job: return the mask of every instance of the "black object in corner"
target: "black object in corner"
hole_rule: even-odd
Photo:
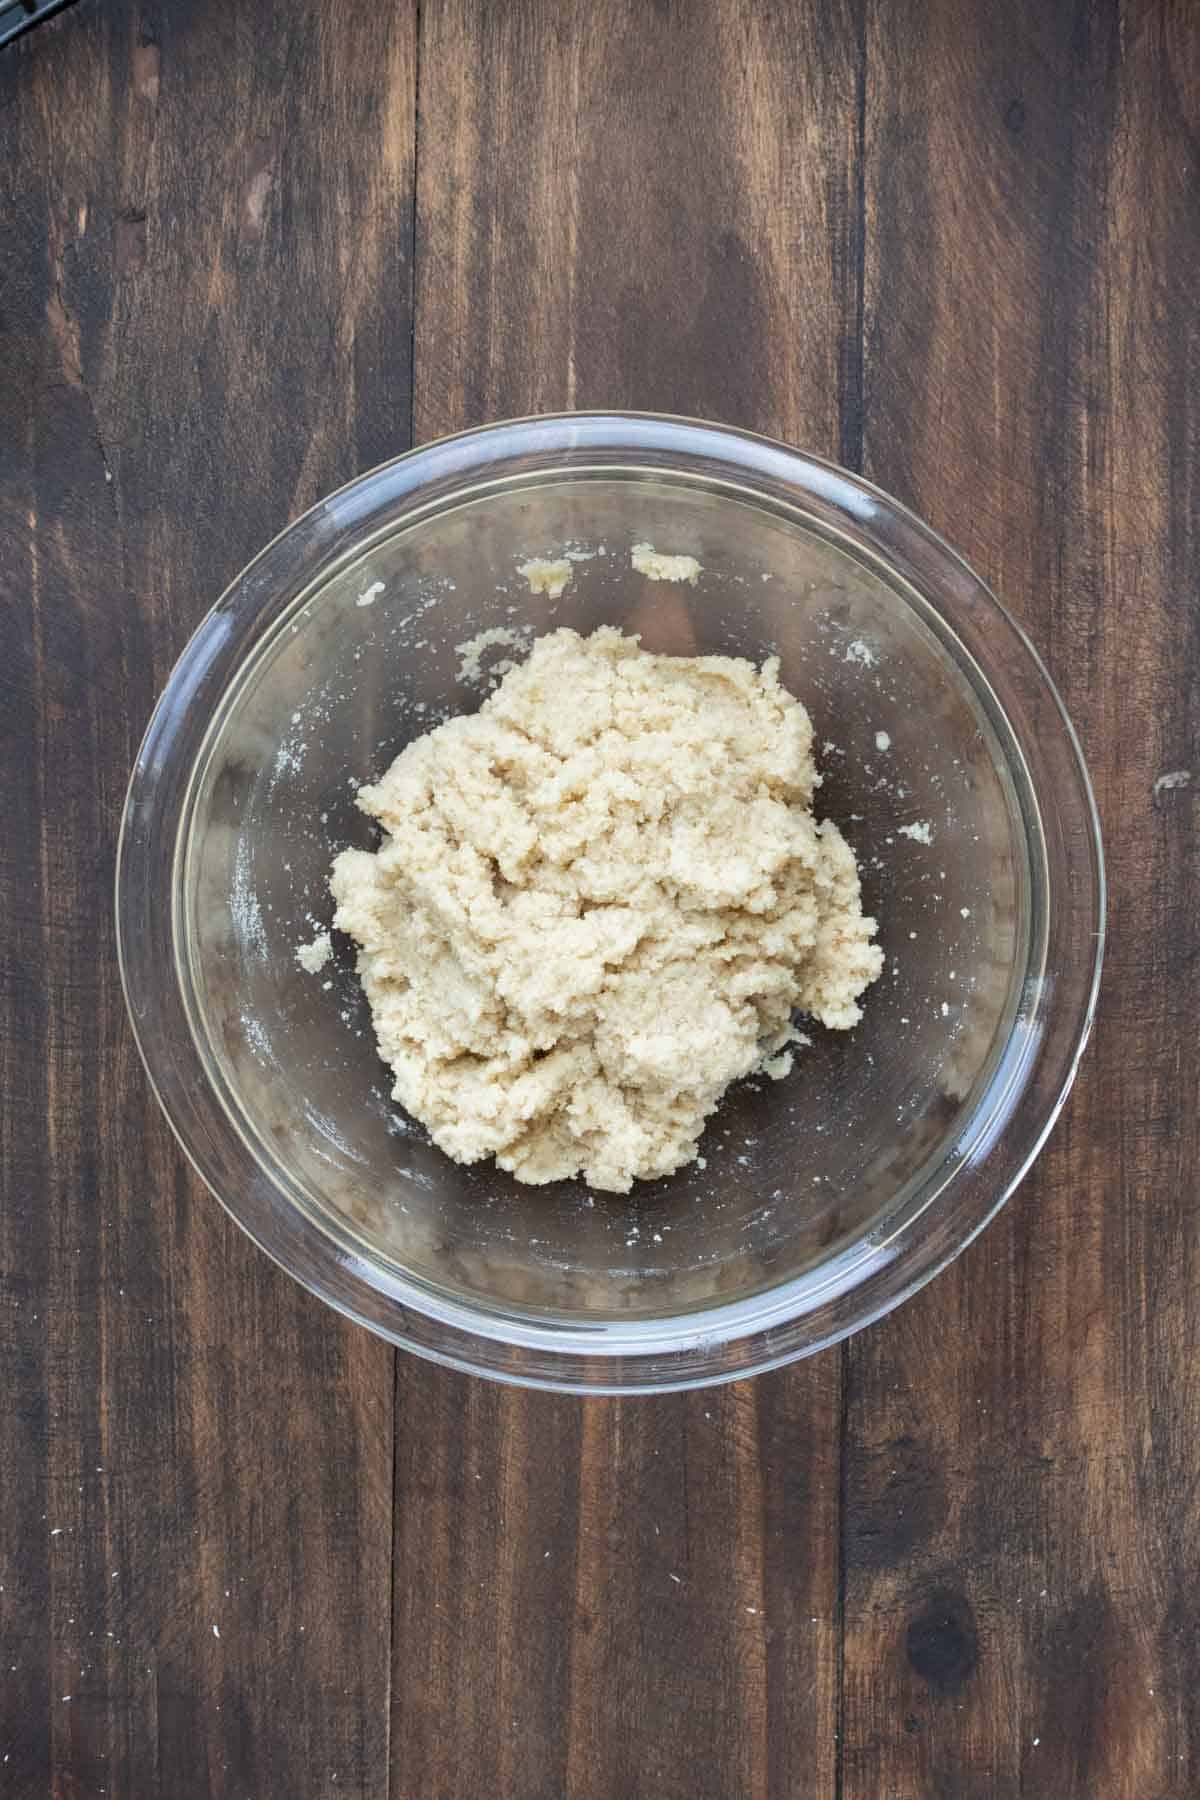
[[[63,9],[72,0],[0,0],[0,48],[24,31]]]

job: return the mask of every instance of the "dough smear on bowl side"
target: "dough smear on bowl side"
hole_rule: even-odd
[[[542,637],[475,714],[452,719],[407,746],[380,780],[359,790],[358,804],[384,827],[377,851],[345,850],[332,865],[337,926],[354,937],[381,1055],[395,1075],[394,1096],[450,1157],[467,1164],[488,1157],[529,1184],[581,1176],[594,1188],[625,1193],[635,1180],[666,1176],[694,1159],[705,1123],[730,1083],[759,1069],[779,1078],[789,1071],[797,1011],[842,1030],[860,1019],[859,997],[883,967],[873,920],[863,917],[856,859],[834,824],[815,820],[812,727],[803,705],[778,684],[778,660],[656,656],[607,626],[584,639],[567,628]]]

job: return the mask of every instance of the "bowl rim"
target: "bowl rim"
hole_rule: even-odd
[[[887,1313],[934,1277],[977,1236],[1015,1189],[1044,1144],[1070,1092],[1095,1016],[1106,930],[1106,887],[1099,817],[1078,738],[1044,663],[1023,628],[942,536],[876,485],[830,462],[752,432],[668,414],[602,411],[537,415],[471,428],[406,451],[338,488],[277,534],[228,585],[185,644],[149,720],[132,770],[118,837],[115,899],[119,969],[134,1036],[152,1090],[188,1160],[236,1223],[282,1268],[332,1306],[396,1344],[451,1367],[522,1385],[578,1392],[633,1393],[705,1385],[761,1372],[828,1346]],[[867,1231],[827,1262],[746,1298],[635,1323],[579,1317],[538,1321],[449,1298],[419,1279],[399,1276],[289,1202],[244,1141],[235,1142],[188,1020],[175,957],[181,839],[213,712],[206,707],[243,668],[256,631],[361,546],[371,521],[390,533],[428,510],[465,502],[474,482],[512,476],[562,478],[593,468],[600,453],[617,459],[612,468],[681,475],[690,470],[824,516],[861,551],[902,575],[954,634],[969,611],[981,640],[997,634],[1019,659],[1059,730],[1032,745],[1011,725],[1019,749],[1055,763],[1053,806],[1066,848],[1049,928],[1062,928],[1070,897],[1073,948],[1087,956],[1054,1015],[1027,1019],[1003,1074],[1013,1096],[982,1157],[950,1171],[890,1236]],[[930,1239],[916,1236],[917,1221],[963,1173],[951,1218]],[[171,906],[155,898],[169,869]],[[1035,806],[1045,788],[1029,776]],[[400,511],[380,524],[382,507]]]

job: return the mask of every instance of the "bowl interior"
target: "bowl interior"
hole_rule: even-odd
[[[988,1107],[1028,966],[1034,899],[1030,793],[1018,750],[980,670],[923,598],[803,514],[712,483],[603,469],[479,489],[359,548],[292,606],[225,696],[197,766],[179,849],[177,941],[194,1034],[232,1121],[289,1198],[381,1265],[475,1306],[540,1316],[654,1318],[753,1295],[811,1271],[858,1240],[884,1240],[914,1193],[951,1174],[988,1132]],[[373,828],[354,806],[354,790],[435,722],[480,704],[499,664],[538,634],[565,624],[584,632],[616,624],[659,653],[781,656],[783,680],[812,713],[823,779],[817,810],[837,821],[859,854],[866,906],[878,919],[887,966],[852,1034],[813,1027],[788,1080],[739,1083],[709,1123],[697,1165],[625,1197],[592,1194],[580,1182],[525,1188],[491,1165],[455,1166],[394,1103],[354,971],[354,945],[335,934],[333,960],[315,976],[299,967],[295,949],[330,924],[329,862],[347,844],[371,845]],[[704,571],[695,587],[650,582],[630,569],[632,544],[697,555]],[[567,551],[574,575],[560,599],[532,595],[516,565]]]

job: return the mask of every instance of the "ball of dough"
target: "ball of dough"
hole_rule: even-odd
[[[453,719],[408,745],[380,781],[359,791],[358,803],[384,827],[378,851],[344,851],[332,867],[337,926],[359,941],[358,971],[369,999],[381,1055],[395,1075],[394,1096],[453,1158],[469,1164],[490,1156],[525,1183],[582,1176],[593,1188],[627,1192],[634,1180],[666,1176],[696,1157],[703,1126],[731,1082],[756,1070],[786,1074],[797,1011],[844,1030],[860,1019],[859,997],[883,966],[872,920],[863,916],[855,857],[833,823],[813,817],[812,727],[804,707],[778,683],[778,661],[653,656],[614,628],[583,638],[566,629],[544,636],[475,714]]]

